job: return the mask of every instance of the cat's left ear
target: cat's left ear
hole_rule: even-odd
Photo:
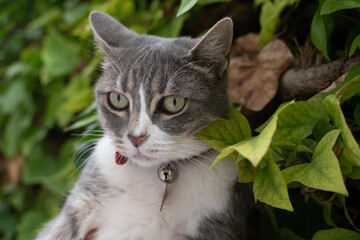
[[[200,40],[195,47],[190,50],[190,54],[192,55],[195,60],[205,61],[211,63],[219,64],[219,73],[222,74],[226,69],[228,65],[229,61],[229,54],[232,42],[233,34],[233,23],[231,19],[227,17],[221,20],[212,27]]]
[[[140,35],[128,29],[118,21],[112,17],[104,13],[96,11],[92,11],[89,17],[90,23],[94,33],[95,38],[105,52],[109,52],[113,48],[124,47],[128,47],[133,44],[135,40]]]

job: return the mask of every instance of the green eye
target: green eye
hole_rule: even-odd
[[[167,96],[169,97],[165,97],[163,101],[163,107],[166,112],[171,113],[175,113],[180,112],[183,108],[185,104],[185,99],[181,97],[173,96]]]
[[[123,110],[129,106],[129,102],[127,98],[122,94],[115,92],[111,92],[108,97],[110,105],[118,110]]]

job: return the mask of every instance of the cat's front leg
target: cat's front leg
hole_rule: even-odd
[[[106,185],[99,174],[98,170],[90,161],[84,169],[80,177],[80,178],[72,190],[65,203],[59,215],[49,223],[46,227],[38,236],[35,240],[85,240],[87,234],[95,228],[91,224],[91,220],[96,213],[100,206],[100,204],[108,195],[106,192]]]
[[[65,214],[60,214],[59,216],[52,220],[42,232],[37,236],[36,240],[40,240],[61,239],[66,240],[69,239],[75,239],[74,229],[72,229],[71,224],[71,222]]]
[[[97,206],[93,204],[92,206],[89,200],[90,198],[79,199],[79,196],[70,196],[66,203],[62,209],[60,214],[48,224],[44,230],[39,234],[36,240],[51,240],[55,239],[64,240],[90,240],[90,237],[86,237],[92,229],[90,221],[92,216],[96,211]],[[85,208],[82,206],[87,206]]]

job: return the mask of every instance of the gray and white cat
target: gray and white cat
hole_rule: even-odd
[[[136,34],[108,15],[98,12],[91,12],[90,21],[96,39],[105,54],[103,65],[104,71],[95,88],[99,120],[106,133],[98,143],[61,211],[38,236],[38,240],[98,239],[103,240],[156,240],[160,239],[197,240],[225,240],[244,239],[244,220],[247,210],[247,188],[237,183],[237,172],[233,162],[226,158],[209,171],[209,167],[218,153],[194,138],[194,133],[218,118],[227,118],[228,110],[226,71],[232,39],[232,22],[230,18],[222,19],[200,39],[182,38],[167,39],[154,36]],[[165,165],[177,174],[175,180],[168,185],[162,210],[160,210],[166,184],[158,178],[158,169]]]

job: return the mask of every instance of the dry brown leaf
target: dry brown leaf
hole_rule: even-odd
[[[262,48],[255,58],[250,58],[245,56],[233,58],[230,62],[229,69],[229,88],[228,92],[230,97],[230,101],[236,103],[243,104],[245,108],[254,111],[260,111],[272,100],[276,93],[278,88],[280,75],[286,70],[293,61],[293,57],[289,49],[283,41],[278,39],[274,39]]]
[[[243,55],[250,55],[250,56],[257,53],[258,52],[257,48],[259,41],[259,35],[256,33],[249,33],[245,35],[237,38],[235,42],[235,49],[238,54]]]
[[[20,177],[23,169],[24,163],[24,158],[21,156],[17,156],[9,160],[1,159],[3,160],[0,166],[1,171],[4,173],[4,177],[5,178],[1,179],[3,183],[1,184],[7,184],[5,183],[10,182],[16,185],[19,183]]]

